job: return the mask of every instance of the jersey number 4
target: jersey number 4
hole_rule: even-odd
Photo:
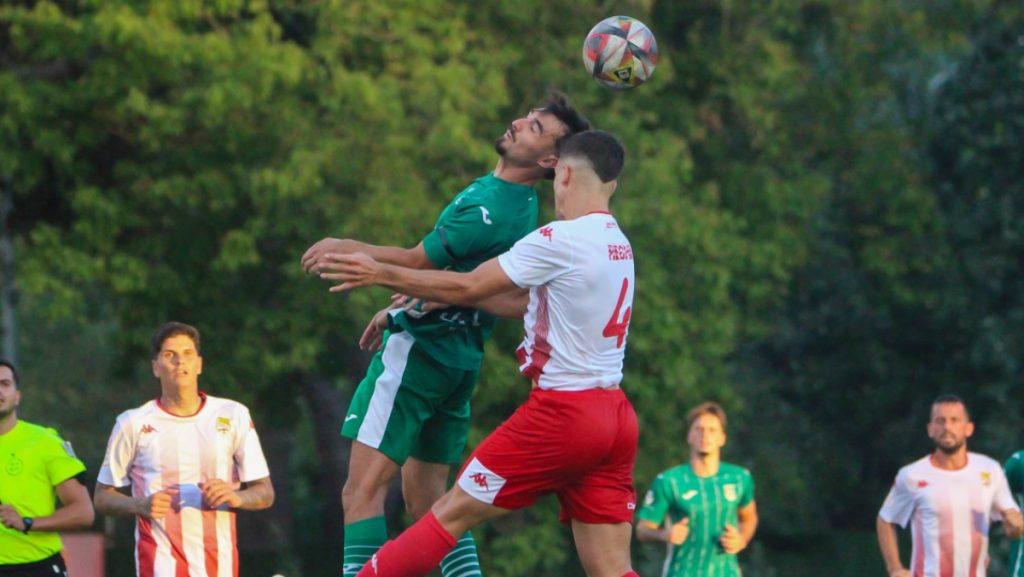
[[[603,330],[602,335],[607,338],[617,338],[616,346],[620,348],[623,346],[630,320],[631,314],[631,307],[627,307],[623,313],[622,306],[626,297],[629,285],[628,278],[623,278],[621,290],[615,308],[611,317]]]

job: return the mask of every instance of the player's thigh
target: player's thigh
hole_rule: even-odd
[[[572,526],[575,543],[579,557],[588,577],[621,577],[631,570],[630,554],[631,524],[627,522],[610,524],[591,524],[573,520]]]
[[[478,379],[479,370],[465,370],[443,367],[445,386],[436,388],[432,398],[436,402],[432,414],[424,423],[412,450],[411,456],[428,463],[456,465],[462,462],[470,424],[470,401]]]
[[[400,464],[404,463],[414,449],[423,425],[433,414],[448,380],[446,368],[438,363],[416,346],[415,338],[405,332],[387,333],[381,350],[375,355],[365,377],[358,386],[345,418],[341,434],[375,449]]]
[[[459,486],[454,486],[440,499],[435,503],[431,510],[438,521],[451,535],[459,536],[476,526],[488,520],[507,514],[510,510],[484,502],[465,492]]]

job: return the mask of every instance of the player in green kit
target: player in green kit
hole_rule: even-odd
[[[390,308],[376,314],[360,340],[361,348],[377,351],[347,410],[341,434],[354,440],[342,499],[345,521],[343,576],[354,575],[388,539],[383,513],[388,485],[400,472],[407,511],[417,520],[446,492],[450,467],[461,462],[469,428],[470,402],[483,358],[483,348],[497,320],[491,315],[471,308],[455,306],[433,310]],[[303,269],[312,273],[324,254],[363,252],[382,262],[412,268],[468,271],[501,254],[537,226],[538,204],[534,183],[553,176],[558,140],[588,129],[590,124],[570,105],[564,95],[554,93],[543,105],[514,121],[494,145],[499,158],[494,171],[474,181],[446,206],[432,229],[415,248],[376,246],[350,239],[327,238],[311,246],[302,257]],[[466,577],[481,575],[475,544],[468,532],[441,564],[443,577]]]
[[[726,440],[726,414],[718,404],[707,402],[691,410],[687,418],[689,426],[687,440],[690,450],[689,462],[660,473],[647,494],[637,515],[636,534],[640,541],[668,542],[672,545],[664,567],[663,577],[739,577],[741,573],[736,554],[745,548],[753,537],[758,521],[752,477],[747,469],[720,461],[720,451]]]
[[[1019,505],[1024,505],[1024,449],[1013,454],[1004,466],[1005,473],[1014,498]],[[1024,577],[1024,539],[1018,539],[1010,541],[1010,562],[1008,568],[1010,577]]]

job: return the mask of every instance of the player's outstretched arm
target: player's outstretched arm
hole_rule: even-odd
[[[1004,533],[1010,539],[1020,539],[1024,534],[1024,519],[1020,510],[1012,509],[1007,509],[1000,512],[1002,518]]]
[[[338,283],[330,288],[330,292],[340,292],[366,286],[383,286],[410,296],[432,301],[476,307],[483,299],[519,288],[509,279],[495,257],[467,273],[430,270],[416,270],[382,263],[365,254],[330,254],[325,255],[316,267],[321,277]]]
[[[483,299],[477,303],[476,308],[483,310],[495,316],[507,318],[522,318],[526,313],[529,302],[529,289],[518,288]]]
[[[436,265],[428,258],[422,243],[413,248],[408,249],[399,247],[374,245],[350,239],[325,238],[311,246],[304,254],[301,260],[302,269],[308,273],[316,272],[318,263],[327,254],[341,254],[362,253],[370,256],[379,262],[417,269],[437,269]]]
[[[876,527],[881,553],[885,563],[887,573],[891,577],[911,577],[911,573],[903,565],[899,557],[898,540],[895,525],[887,522],[880,515],[876,521]]]

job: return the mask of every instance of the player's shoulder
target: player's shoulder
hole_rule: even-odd
[[[116,419],[119,422],[129,422],[150,416],[154,414],[158,414],[161,410],[155,398],[149,400],[137,407],[130,408],[125,410],[118,415]]]
[[[58,432],[55,428],[40,425],[22,420],[19,420],[18,423],[22,428],[25,435],[42,442],[50,442],[60,444],[62,440]]]
[[[737,477],[746,478],[752,477],[750,471],[746,468],[740,465],[726,462],[720,462],[720,472],[726,475]]]
[[[982,470],[986,470],[994,468],[1001,469],[1002,465],[993,458],[983,454],[971,452],[968,452],[968,461],[969,465]]]
[[[249,415],[249,408],[241,402],[226,398],[207,395],[206,402],[206,409],[221,415],[231,414],[234,415]]]
[[[1024,450],[1019,450],[1011,455],[1007,460],[1006,466],[1020,466],[1024,465]]]
[[[683,463],[662,471],[655,479],[663,481],[685,479],[693,475],[693,471],[688,463]]]
[[[900,477],[904,477],[923,474],[926,474],[934,469],[930,461],[931,455],[929,454],[921,458],[905,465],[899,469],[897,476]]]

